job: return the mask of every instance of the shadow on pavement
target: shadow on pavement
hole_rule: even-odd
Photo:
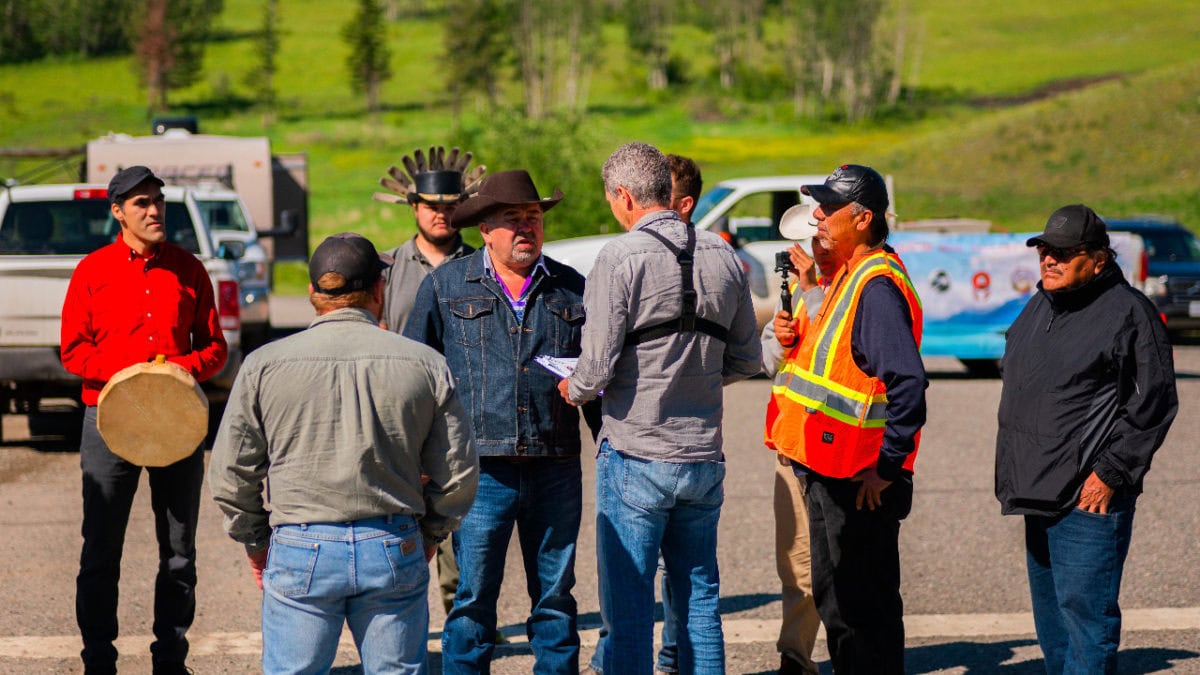
[[[723,596],[719,598],[719,612],[722,616],[734,613],[758,608],[780,600],[781,596],[777,594],[749,594],[745,595]],[[580,613],[577,618],[578,628],[582,630],[597,628],[601,627],[601,620],[599,612]],[[654,620],[658,622],[663,620],[664,616],[663,604],[660,602],[655,604],[654,613]],[[523,634],[524,627],[521,623],[518,627]],[[508,634],[507,630],[503,631]]]
[[[1200,652],[1180,649],[1148,648],[1136,648],[1119,651],[1119,666],[1120,672],[1132,675],[1139,675],[1166,671],[1175,672],[1177,666],[1176,662],[1200,658]]]
[[[999,642],[970,642],[962,641],[913,647],[906,650],[906,669],[915,673],[936,672],[950,669],[970,675],[996,674],[1011,675],[1040,675],[1045,672],[1043,660],[1037,658],[1011,663],[1018,648],[1036,646],[1036,639],[1026,638]],[[1122,649],[1119,654],[1119,669],[1122,674],[1135,675],[1162,672],[1173,672],[1176,667],[1175,662],[1200,657],[1200,653],[1179,649],[1147,648]]]
[[[53,453],[60,452],[78,452],[80,443],[82,419],[82,408],[75,408],[71,406],[53,406],[27,415],[29,436],[14,440],[5,439],[0,446],[18,446],[29,447],[41,452]]]

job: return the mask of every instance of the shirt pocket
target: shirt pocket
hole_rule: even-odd
[[[559,356],[566,355],[565,351],[577,353],[580,347],[581,332],[585,317],[584,304],[580,301],[574,301],[562,298],[551,297],[545,300],[545,306],[553,321],[555,345]]]
[[[448,308],[452,316],[456,342],[469,347],[477,347],[482,346],[486,323],[495,314],[496,304],[496,298],[462,298],[449,301]]]

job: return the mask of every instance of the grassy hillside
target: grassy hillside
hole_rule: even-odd
[[[1061,0],[1053,4],[1038,0],[910,0],[910,65],[905,77],[915,93],[913,108],[870,125],[849,126],[828,121],[794,120],[786,90],[769,100],[753,102],[715,95],[711,35],[690,25],[674,31],[672,51],[683,61],[686,83],[669,97],[645,91],[641,68],[627,60],[621,26],[605,25],[601,60],[591,82],[583,161],[596,165],[619,143],[636,138],[699,159],[709,184],[724,178],[785,172],[824,173],[843,161],[868,162],[895,176],[899,211],[904,218],[958,216],[989,219],[1010,230],[1038,227],[1056,205],[1083,200],[1112,215],[1155,210],[1200,225],[1200,152],[1200,15],[1193,0]],[[243,81],[253,62],[259,0],[226,0],[219,40],[208,49],[204,82],[172,95],[173,113],[198,114],[204,132],[270,136],[275,149],[309,152],[313,235],[353,228],[387,245],[411,234],[411,217],[403,210],[369,200],[384,169],[417,146],[504,136],[482,105],[469,105],[459,121],[452,118],[442,83],[441,26],[436,20],[406,18],[389,26],[394,77],[384,88],[385,111],[371,118],[346,83],[340,27],[353,11],[350,3],[291,0],[280,4],[283,40],[277,84],[282,104],[274,124],[266,128]],[[0,147],[58,147],[76,145],[106,132],[146,133],[150,120],[129,58],[111,58],[82,62],[69,60],[0,67]],[[600,191],[598,180],[573,187],[558,214],[580,207],[579,191]],[[483,154],[490,148],[472,147],[492,169],[512,168],[511,158]],[[18,175],[30,165],[0,161],[0,175]],[[600,227],[610,219],[593,201],[586,215]],[[520,91],[508,86],[506,94],[515,105]],[[767,38],[780,39],[778,27],[772,25]],[[538,175],[539,185],[556,179]]]
[[[1051,211],[1066,203],[1086,202],[1102,214],[1120,216],[1151,212],[1173,216],[1196,228],[1200,225],[1200,153],[1195,152],[1200,136],[1200,60],[1104,83],[1035,103],[983,115],[958,129],[934,131],[906,141],[899,149],[880,157],[880,164],[894,168],[901,214],[986,217],[1005,229],[1039,229]]]

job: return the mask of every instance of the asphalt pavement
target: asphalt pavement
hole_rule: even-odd
[[[1041,673],[1043,667],[1032,628],[1020,519],[1002,517],[991,491],[999,380],[971,379],[952,360],[930,359],[929,414],[916,471],[914,509],[901,528],[902,591],[905,599],[909,673]],[[52,414],[33,419],[5,415],[0,465],[0,607],[0,673],[77,673],[79,645],[73,614],[74,582],[79,552],[80,484],[77,452]],[[1196,562],[1200,512],[1194,504],[1200,481],[1196,450],[1200,442],[1200,347],[1178,347],[1176,357],[1181,404],[1179,416],[1146,481],[1146,494],[1140,499],[1121,597],[1126,616],[1120,663],[1122,673],[1200,673],[1200,566]],[[774,570],[771,486],[774,456],[761,446],[762,421],[770,382],[759,378],[727,388],[725,435],[727,462],[726,500],[720,527],[721,602],[729,673],[768,673],[779,666],[774,646],[780,610],[778,581]],[[220,514],[205,493],[200,521],[198,606],[189,664],[199,673],[250,673],[259,671],[259,598],[241,549],[223,533]],[[148,493],[144,477],[127,534],[121,591],[121,673],[148,673],[153,581],[156,558]],[[511,548],[499,610],[502,630],[511,642],[498,650],[494,673],[530,673],[533,663],[523,624],[529,610],[518,549]],[[584,459],[584,515],[579,541],[576,585],[584,660],[590,657],[599,624],[594,537],[594,462]],[[306,324],[313,312],[301,298],[277,302],[276,325],[290,331]],[[431,663],[439,673],[438,630],[444,617],[440,603],[431,592]],[[344,637],[334,673],[360,673],[352,644]],[[816,656],[830,673],[821,641]]]

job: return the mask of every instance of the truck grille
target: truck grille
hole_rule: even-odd
[[[1185,277],[1171,277],[1168,281],[1167,286],[1169,295],[1174,302],[1187,302],[1196,300],[1200,300],[1200,277],[1190,276]]]

